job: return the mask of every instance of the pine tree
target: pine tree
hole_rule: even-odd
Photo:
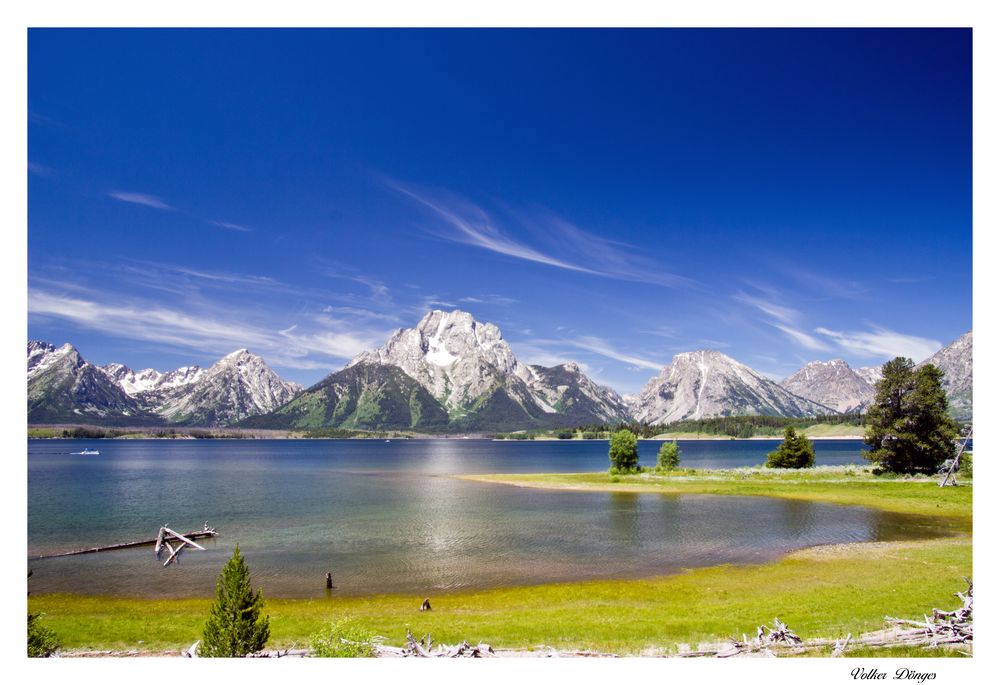
[[[766,466],[770,468],[805,468],[813,466],[815,461],[815,455],[813,447],[805,434],[797,434],[793,426],[788,426],[785,431],[784,440],[778,448],[767,455]]]
[[[217,581],[215,602],[212,608],[210,617],[205,626],[203,637],[198,653],[201,657],[241,657],[261,651],[269,638],[269,616],[262,614],[264,603],[261,589],[254,594],[251,587],[250,573],[237,545],[231,558],[223,568]]]
[[[637,442],[636,435],[626,428],[614,432],[610,438],[609,456],[612,472],[621,472],[626,473],[639,470]]]
[[[912,360],[899,357],[883,365],[883,378],[876,384],[876,396],[868,410],[866,419],[865,442],[872,448],[864,456],[876,464],[876,472],[933,474],[937,472],[945,460],[954,457],[957,428],[947,411],[948,407],[946,394],[942,386],[943,373],[936,366],[928,364],[915,370]]]

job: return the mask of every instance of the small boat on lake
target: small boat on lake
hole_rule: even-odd
[[[80,455],[93,456],[100,455],[99,450],[87,448],[83,450],[75,453],[70,454],[76,455]]]

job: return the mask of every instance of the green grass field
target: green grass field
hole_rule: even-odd
[[[800,550],[771,563],[749,566],[716,566],[653,579],[592,581],[447,594],[431,597],[433,612],[421,613],[419,596],[384,596],[311,600],[267,599],[273,635],[268,647],[306,647],[309,636],[331,621],[348,617],[386,637],[386,644],[402,644],[408,627],[416,634],[431,633],[437,643],[483,642],[505,649],[587,649],[625,654],[662,654],[755,631],[757,625],[779,617],[804,639],[840,637],[883,628],[885,615],[919,618],[935,608],[953,609],[959,601],[951,594],[964,588],[962,577],[972,573],[971,487],[939,488],[930,480],[883,480],[863,470],[823,468],[792,474],[737,469],[732,471],[685,472],[663,477],[627,476],[613,483],[607,474],[534,475],[481,477],[475,479],[509,482],[524,486],[666,492],[787,496],[940,516],[954,536],[924,541],[863,543]],[[152,653],[180,650],[199,640],[211,599],[154,600],[66,595],[30,596],[29,610],[44,613],[44,623],[58,633],[66,650],[135,650]],[[911,647],[904,656],[933,655]]]

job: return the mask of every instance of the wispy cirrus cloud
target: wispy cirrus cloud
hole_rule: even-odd
[[[808,350],[827,352],[832,350],[830,345],[801,329],[801,323],[803,316],[800,311],[782,302],[782,298],[777,290],[766,285],[748,282],[753,287],[761,293],[760,295],[740,292],[732,297],[736,301],[754,308],[765,315],[764,322],[768,325],[780,331],[796,344]]]
[[[809,350],[829,352],[833,349],[827,344],[813,336],[805,332],[788,325],[771,322],[770,325],[783,332],[790,338],[801,346]]]
[[[145,193],[118,191],[113,191],[108,193],[109,197],[123,202],[140,205],[152,208],[169,211],[175,211],[175,208],[156,196]]]
[[[211,225],[229,230],[241,232],[253,232],[253,229],[247,227],[239,224],[218,220],[205,220],[205,223]]]
[[[753,307],[773,318],[786,324],[794,323],[799,320],[801,315],[799,311],[793,308],[777,302],[772,298],[765,298],[749,294],[744,292],[740,292],[733,296],[734,300]]]
[[[108,196],[119,201],[165,211],[181,211],[176,207],[170,204],[158,196],[146,193],[115,190],[107,193]],[[204,223],[231,231],[253,233],[253,229],[243,225],[217,219],[202,219]]]
[[[512,305],[518,302],[515,298],[492,294],[477,296],[469,296],[458,298],[458,303],[471,304],[484,304],[506,306]]]
[[[299,315],[296,323],[270,326],[260,321],[260,310],[242,310],[226,302],[200,303],[197,310],[161,304],[144,298],[123,298],[120,293],[72,291],[70,295],[61,289],[30,288],[28,300],[29,319],[56,319],[109,336],[151,343],[170,348],[222,355],[244,346],[261,355],[274,365],[297,369],[328,369],[384,341],[390,329],[381,322],[375,325],[355,319],[345,320],[319,315]]]
[[[48,178],[52,176],[53,172],[52,168],[36,162],[28,161],[27,166],[29,173],[44,178]]]
[[[870,286],[857,280],[833,277],[814,269],[806,269],[798,267],[794,267],[784,264],[777,267],[787,276],[798,283],[823,297],[830,298],[853,300],[861,298],[870,291]]]
[[[939,341],[901,333],[873,325],[870,331],[854,331],[850,332],[836,331],[821,327],[815,329],[816,333],[827,337],[845,351],[861,356],[874,358],[887,359],[899,356],[907,357],[919,362],[934,354],[943,346]]]
[[[456,197],[434,196],[425,192],[420,192],[391,180],[385,180],[386,186],[422,207],[440,222],[426,231],[438,238],[475,247],[511,257],[569,271],[620,280],[645,283],[673,288],[700,286],[695,280],[669,272],[656,262],[640,255],[637,248],[585,231],[549,211],[537,211],[531,214],[508,212],[511,222],[524,232],[549,245],[544,247],[516,237],[511,231],[501,228],[497,218],[475,204]]]
[[[652,369],[658,371],[666,364],[659,361],[646,358],[624,350],[619,349],[604,339],[594,336],[582,336],[571,338],[545,339],[531,339],[522,344],[537,350],[549,351],[556,350],[562,350],[561,359],[568,362],[566,351],[572,349],[587,351],[607,358],[623,362],[638,368]]]
[[[439,237],[521,259],[573,271],[596,274],[593,270],[550,255],[516,240],[500,231],[481,208],[466,202],[452,201],[449,206],[442,202],[430,199],[399,184],[389,183],[389,187],[430,210],[442,220],[452,231],[434,233]]]

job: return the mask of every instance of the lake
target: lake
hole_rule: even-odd
[[[721,563],[760,563],[795,549],[821,544],[928,537],[935,534],[935,519],[850,507],[769,498],[551,491],[470,482],[454,478],[455,473],[576,472],[607,470],[607,441],[496,442],[487,440],[375,440],[28,440],[28,556],[33,556],[153,537],[161,524],[182,532],[200,528],[206,520],[221,536],[204,544],[208,551],[185,550],[179,563],[163,569],[149,547],[55,559],[29,560],[31,593],[62,592],[151,597],[211,596],[218,572],[238,542],[258,585],[271,597],[324,597],[324,573],[333,573],[336,594],[410,593],[423,596],[453,590],[615,577],[645,577]],[[683,467],[729,467],[759,465],[779,441],[722,441],[679,441]],[[815,443],[818,464],[864,463],[859,440],[824,440]],[[660,442],[640,441],[641,463],[652,466]],[[86,448],[100,449],[100,456],[72,455]]]

